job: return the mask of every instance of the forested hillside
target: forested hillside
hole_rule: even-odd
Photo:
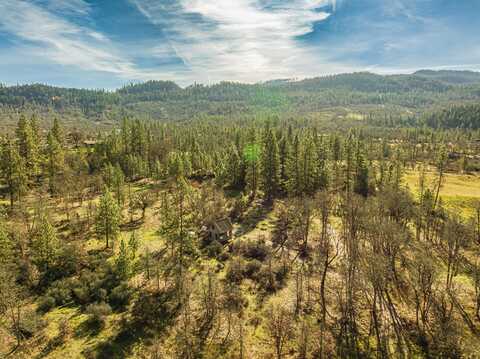
[[[398,75],[384,76],[367,73],[344,74],[296,81],[282,80],[253,85],[225,82],[209,86],[195,84],[186,88],[181,88],[171,81],[150,81],[145,83],[129,85],[115,91],[66,89],[43,85],[23,85],[8,87],[0,87],[0,104],[4,114],[10,109],[32,108],[45,112],[48,108],[63,115],[78,111],[87,119],[101,121],[112,117],[111,114],[136,115],[141,114],[147,118],[167,120],[179,120],[202,116],[229,115],[240,113],[245,116],[258,114],[262,112],[308,114],[330,108],[346,106],[355,106],[363,109],[369,106],[385,106],[407,111],[420,111],[451,103],[477,102],[480,98],[480,74],[473,72],[442,71],[438,72],[424,70],[411,75]]]

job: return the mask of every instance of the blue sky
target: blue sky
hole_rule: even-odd
[[[196,82],[208,84],[228,80],[250,83],[280,78],[302,78],[342,72],[367,71],[382,73],[407,73],[423,68],[480,70],[480,0],[203,0],[0,0],[0,83],[10,84],[38,82],[64,86],[113,89],[127,83],[153,79],[172,80],[184,86]]]

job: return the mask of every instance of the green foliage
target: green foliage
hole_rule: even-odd
[[[91,304],[87,306],[85,311],[89,316],[89,321],[92,326],[96,328],[100,328],[104,326],[106,317],[111,314],[112,310],[110,306],[106,303],[100,302],[102,303],[97,303]]]
[[[2,145],[1,167],[3,176],[7,184],[9,193],[11,207],[14,202],[20,200],[22,196],[26,193],[28,180],[25,159],[20,154],[18,148],[11,139],[7,139]]]
[[[114,241],[117,237],[119,232],[119,228],[121,217],[120,209],[117,203],[114,199],[110,191],[106,188],[101,198],[96,218],[96,232],[98,236],[104,237],[106,244],[107,249],[110,241]]]
[[[268,199],[273,198],[279,192],[280,186],[280,163],[279,150],[275,134],[271,128],[267,128],[264,137],[264,149],[262,153],[263,177],[263,187]]]
[[[51,224],[49,219],[45,213],[40,213],[37,226],[32,244],[34,258],[34,262],[41,272],[47,274],[54,266],[57,262],[60,246],[56,230]]]

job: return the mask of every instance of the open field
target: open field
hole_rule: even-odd
[[[445,173],[443,183],[440,190],[440,197],[447,208],[454,211],[459,210],[463,216],[470,217],[474,212],[474,206],[480,199],[480,175],[476,174]],[[404,177],[404,182],[411,190],[414,195],[418,196],[420,172],[408,170]],[[435,184],[438,179],[438,174],[435,172],[426,172],[426,185],[431,189],[435,188]]]

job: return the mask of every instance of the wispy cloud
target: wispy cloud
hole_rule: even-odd
[[[90,29],[82,27],[56,15],[33,3],[20,0],[1,0],[0,5],[0,29],[10,33],[30,46],[37,55],[41,55],[58,64],[65,65],[74,65],[86,70],[103,71],[121,75],[135,74],[134,65],[114,52],[104,35]],[[71,3],[67,11],[86,11],[81,1],[76,1],[77,8]],[[61,5],[65,2],[50,2],[51,4]]]
[[[40,6],[44,5],[49,10],[53,12],[65,15],[84,16],[88,15],[91,11],[91,5],[83,0],[34,0],[34,4],[36,4]]]
[[[72,66],[81,70],[108,73],[120,78],[125,82],[131,80],[144,80],[162,78],[174,80],[177,76],[176,72],[168,72],[168,69],[148,69],[137,66],[126,51],[122,51],[123,47],[110,41],[106,35],[83,25],[67,20],[67,16],[61,16],[60,12],[66,15],[79,15],[88,13],[90,9],[89,5],[81,0],[76,0],[69,2],[62,0],[39,1],[35,2],[20,0],[1,0],[0,5],[0,31],[10,33],[16,43],[16,50],[20,56],[27,53],[38,59],[43,58],[46,62],[66,66]],[[141,51],[144,56],[154,56],[159,50],[142,48]],[[164,57],[168,54],[163,52]]]
[[[153,0],[131,0],[150,21],[163,29],[169,42],[168,46],[172,48],[188,68],[193,78],[205,82],[229,79],[251,82],[280,77],[302,77],[319,70],[328,65],[322,59],[319,54],[297,38],[311,32],[315,23],[326,19],[330,14],[319,9],[334,2],[330,0],[239,0],[235,1],[217,0],[177,0],[161,2]]]

